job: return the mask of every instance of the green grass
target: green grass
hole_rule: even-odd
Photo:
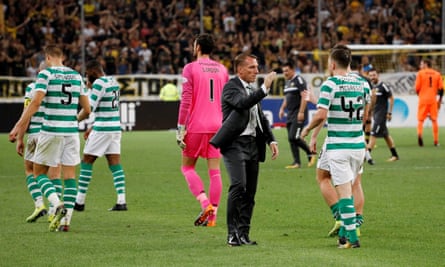
[[[342,250],[336,249],[336,239],[325,237],[333,222],[330,213],[321,196],[315,180],[315,169],[305,167],[295,170],[283,169],[291,160],[285,129],[274,130],[280,145],[280,157],[275,161],[269,160],[261,166],[259,184],[250,238],[258,241],[259,245],[255,247],[230,248],[225,245],[226,239],[225,213],[228,178],[223,166],[223,193],[217,228],[194,227],[193,222],[199,211],[199,205],[188,190],[186,183],[179,170],[180,154],[173,131],[139,132],[125,132],[123,136],[122,163],[126,172],[128,212],[110,212],[106,211],[115,203],[116,197],[109,171],[103,158],[96,162],[84,213],[74,212],[70,233],[49,232],[46,217],[33,224],[25,224],[25,218],[33,211],[33,205],[25,186],[22,159],[15,154],[15,145],[8,143],[6,134],[0,134],[0,183],[0,266],[287,266],[445,266],[444,256],[445,248],[445,184],[445,147],[433,148],[430,128],[425,129],[425,147],[418,148],[415,129],[391,129],[401,160],[393,163],[384,161],[391,156],[383,140],[378,138],[377,148],[372,152],[377,165],[365,167],[363,182],[366,198],[365,211],[365,223],[362,228],[361,249]],[[199,160],[198,171],[207,183],[207,176],[204,161]],[[445,129],[441,128],[441,140],[445,141]]]

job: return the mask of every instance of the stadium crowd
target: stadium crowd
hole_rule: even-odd
[[[163,0],[157,1],[135,0],[85,0],[83,7],[85,18],[84,29],[81,33],[81,8],[76,0],[0,0],[3,12],[0,16],[0,76],[35,76],[39,63],[43,58],[43,47],[50,43],[63,43],[66,59],[65,64],[80,71],[82,62],[81,35],[85,37],[85,60],[94,58],[102,61],[107,74],[163,73],[172,74],[180,73],[185,64],[192,61],[192,39],[200,31],[199,0]],[[213,56],[232,71],[231,60],[237,54],[243,51],[249,51],[259,57],[260,70],[264,72],[279,68],[284,61],[291,59],[295,61],[299,72],[318,72],[319,40],[323,51],[337,43],[356,44],[441,44],[441,0],[356,0],[322,1],[322,12],[318,15],[317,0],[278,0],[274,1],[260,0],[204,0],[203,30],[214,35],[218,46]],[[317,36],[317,19],[322,19],[322,30],[321,41]],[[414,70],[418,67],[412,64]]]

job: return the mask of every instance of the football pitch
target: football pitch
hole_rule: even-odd
[[[395,162],[385,162],[391,156],[383,139],[378,139],[373,155],[376,166],[365,165],[363,184],[366,199],[364,213],[365,222],[361,229],[361,249],[340,250],[336,246],[336,239],[326,237],[334,223],[329,209],[324,202],[315,179],[315,167],[306,167],[307,161],[301,151],[303,167],[299,169],[284,169],[285,165],[292,163],[285,129],[275,129],[274,133],[279,141],[280,157],[273,162],[268,154],[267,162],[261,165],[258,189],[250,237],[258,242],[259,246],[226,247],[226,226],[225,219],[228,176],[222,163],[223,191],[217,226],[213,228],[195,227],[192,223],[200,210],[198,202],[193,198],[180,171],[180,150],[176,144],[174,131],[124,132],[122,142],[122,164],[126,174],[128,212],[110,212],[106,210],[115,204],[116,198],[111,176],[104,158],[98,159],[93,168],[93,177],[88,193],[84,212],[74,212],[70,232],[49,232],[46,215],[34,223],[26,223],[25,219],[35,209],[26,188],[22,160],[15,152],[15,145],[7,142],[7,134],[0,134],[0,200],[0,266],[370,266],[445,266],[445,146],[433,147],[431,128],[424,129],[424,147],[418,147],[415,128],[391,128],[390,132],[395,141],[400,160]],[[208,185],[205,161],[198,162],[197,171]],[[445,128],[441,128],[441,141],[445,144]],[[323,134],[318,143],[322,144]]]

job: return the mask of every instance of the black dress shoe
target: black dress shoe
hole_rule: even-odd
[[[241,246],[241,242],[238,236],[238,234],[234,233],[228,235],[227,244],[232,247],[235,246]]]
[[[242,245],[257,245],[257,242],[255,241],[250,240],[249,236],[246,234],[242,234],[244,235],[241,235],[239,239]]]

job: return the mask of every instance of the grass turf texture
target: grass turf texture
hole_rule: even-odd
[[[285,129],[273,130],[280,144],[280,157],[275,161],[268,160],[261,168],[250,239],[258,240],[259,246],[233,248],[227,247],[225,218],[228,177],[222,164],[224,186],[217,228],[193,227],[193,222],[200,210],[198,203],[192,196],[180,171],[180,153],[173,131],[124,132],[122,142],[122,164],[126,173],[128,212],[107,212],[116,200],[112,179],[104,158],[98,159],[93,168],[93,179],[88,193],[85,212],[74,212],[70,232],[49,233],[46,215],[31,225],[24,220],[33,210],[33,204],[25,186],[22,159],[15,154],[15,145],[8,143],[6,134],[0,134],[0,182],[1,207],[0,212],[0,266],[197,266],[201,265],[218,266],[444,266],[445,177],[444,172],[445,147],[432,147],[431,128],[425,128],[424,147],[418,148],[415,128],[390,129],[401,160],[390,163],[385,160],[391,156],[383,139],[379,139],[373,152],[374,166],[365,165],[363,180],[366,202],[360,249],[340,250],[336,248],[336,239],[325,237],[334,223],[330,212],[322,198],[315,180],[315,168],[306,167],[307,161],[301,152],[303,169],[285,169],[291,158]],[[201,158],[197,167],[198,172],[208,184],[205,162]],[[441,140],[445,141],[445,129],[441,128]]]

